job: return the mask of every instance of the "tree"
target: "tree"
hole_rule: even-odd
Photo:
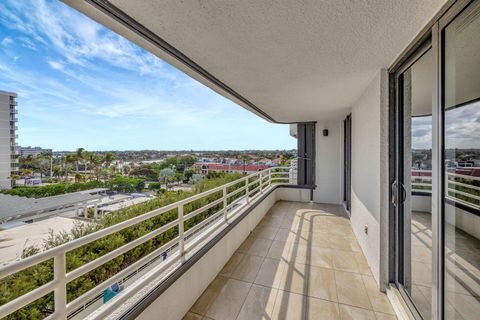
[[[23,178],[24,182],[24,186],[26,186],[27,178],[28,178],[33,175],[33,170],[31,169],[21,169],[20,172],[21,178]]]
[[[75,155],[76,163],[76,170],[78,173],[79,169],[79,164],[85,160],[85,157],[87,153],[85,149],[83,148],[78,148],[76,151]]]
[[[50,159],[43,156],[36,158],[36,167],[37,167],[41,177],[42,178],[47,175],[49,175],[51,166],[51,161]]]
[[[20,176],[17,174],[13,173],[10,176],[11,181],[12,179],[12,185],[15,186],[16,186],[16,181],[20,179]]]
[[[67,154],[65,158],[65,181],[68,182],[69,175],[73,170],[74,167],[73,166],[76,162],[77,161],[75,156],[72,154]]]
[[[203,179],[203,175],[199,174],[195,174],[197,173],[193,174],[192,174],[189,180],[190,185],[191,184],[195,184],[202,180]]]
[[[168,188],[168,183],[174,176],[175,178],[175,170],[171,168],[165,168],[160,171],[159,178],[160,182],[166,183],[165,184],[167,190]]]
[[[117,160],[116,159],[115,155],[111,152],[107,152],[104,157],[104,162],[107,168],[109,168],[113,161]]]

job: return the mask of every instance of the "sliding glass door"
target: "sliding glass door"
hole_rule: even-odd
[[[480,319],[480,0],[454,2],[433,24],[431,28],[391,72],[392,85],[391,133],[392,171],[391,200],[392,236],[390,279],[399,290],[415,317],[421,319]]]
[[[397,250],[397,285],[415,313],[426,319],[431,319],[432,267],[432,186],[432,98],[433,58],[430,43],[426,42],[399,72],[397,76],[398,89],[397,94],[398,101],[397,124],[397,178],[393,186],[394,190],[394,203],[396,210],[398,239]]]
[[[443,229],[444,244],[443,257],[444,302],[445,319],[480,319],[480,313],[480,1],[477,0],[464,9],[443,28],[442,33],[443,74],[442,107],[444,124],[442,129],[443,137],[443,195],[442,199],[444,224]]]

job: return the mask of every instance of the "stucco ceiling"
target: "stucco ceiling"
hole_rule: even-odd
[[[317,120],[346,113],[381,68],[389,67],[402,51],[442,6],[446,0],[428,0],[342,1],[338,0],[322,1],[293,1],[289,0],[269,1],[248,0],[236,1],[221,0],[215,1],[200,1],[110,0],[112,4],[160,37],[277,121],[288,122]],[[76,1],[66,0],[66,2],[122,34],[198,79],[207,85],[245,107],[249,107],[202,78],[129,32],[113,24],[90,6]]]

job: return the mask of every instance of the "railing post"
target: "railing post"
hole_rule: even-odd
[[[57,283],[54,292],[54,307],[55,319],[67,319],[67,311],[66,307],[67,303],[67,291],[66,284],[67,286],[66,277],[66,255],[64,251],[54,257],[54,279]]]
[[[271,168],[269,168],[267,172],[268,176],[268,186],[272,185],[271,184]]]
[[[228,223],[227,210],[227,189],[224,185],[223,190],[223,209],[224,219],[225,223]]]
[[[248,175],[245,179],[246,193],[247,204],[250,204],[250,195],[249,184],[249,180]]]
[[[260,171],[259,175],[260,181],[260,185],[259,183],[260,189],[260,193],[263,193],[263,173],[264,172]]]
[[[178,214],[178,218],[179,238],[179,253],[182,260],[183,261],[184,261],[185,249],[184,228],[184,221],[183,208],[183,204],[179,204],[177,208]]]

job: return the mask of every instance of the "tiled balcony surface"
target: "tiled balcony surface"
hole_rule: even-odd
[[[290,202],[281,201],[275,204],[250,236],[245,241],[183,319],[213,319],[217,320],[240,319],[356,319],[395,319],[393,310],[386,296],[380,292],[352,231],[349,220],[341,206]]]

